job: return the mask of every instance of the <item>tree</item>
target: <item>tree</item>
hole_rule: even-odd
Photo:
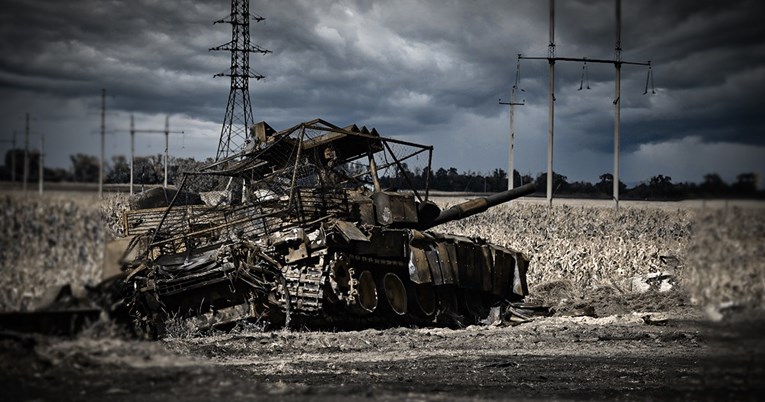
[[[514,186],[516,187],[530,183],[534,182],[534,178],[529,174],[518,174],[518,175],[514,177]],[[519,172],[515,171],[513,172],[517,173]]]
[[[204,166],[214,162],[214,158],[208,158],[204,161],[198,161],[193,158],[180,158],[170,157],[168,172],[169,178],[167,182],[179,186],[183,180],[184,174],[188,172],[194,172],[198,171]],[[193,192],[202,192],[220,189],[228,182],[224,176],[204,175],[190,175],[186,181],[185,186],[185,190]]]
[[[701,192],[705,196],[721,196],[729,190],[729,187],[717,173],[709,173],[704,176],[704,180],[700,187]]]
[[[488,181],[488,191],[495,192],[502,191],[506,190],[507,184],[507,172],[502,169],[494,169]]]
[[[534,181],[534,179],[530,174],[526,174],[522,175],[516,170],[514,168],[513,173],[513,187],[517,187],[530,183]]]
[[[568,191],[568,186],[567,177],[563,175],[557,173],[553,171],[553,178],[552,189],[553,193],[559,193]],[[538,192],[546,193],[547,185],[547,173],[545,172],[538,175],[535,181]]]
[[[6,152],[5,159],[5,166],[7,173],[8,178],[15,177],[15,180],[18,181],[22,180],[23,169],[24,151],[23,149],[11,149]]]
[[[72,181],[71,175],[66,169],[60,168],[47,168],[47,166],[44,170],[44,180],[47,182],[55,182],[68,181]]]
[[[73,180],[77,182],[98,182],[99,176],[99,161],[97,157],[79,153],[69,157],[72,163],[72,172]]]
[[[129,163],[124,155],[116,155],[112,157],[112,166],[108,170],[105,180],[108,183],[128,183],[130,178],[130,168]]]
[[[399,167],[395,170],[396,178],[394,184],[395,187],[400,188],[410,188],[413,183],[411,185],[409,181],[413,178],[414,174],[410,171],[407,163],[402,162]]]
[[[430,167],[426,166],[422,171],[421,180],[422,186],[424,189],[425,183],[429,183],[428,184],[431,189],[434,188],[435,182],[435,177]]]
[[[159,184],[163,182],[163,173],[162,155],[159,154],[155,156],[136,157],[134,161],[134,179],[136,183],[143,184]]]
[[[613,193],[613,175],[610,173],[605,173],[599,176],[600,181],[595,185],[596,190],[601,193],[612,195]],[[625,192],[627,188],[626,184],[624,184],[620,179],[619,184],[619,193],[621,194]]]
[[[568,194],[579,195],[592,195],[597,193],[596,187],[592,183],[584,181],[578,181],[571,183],[569,183],[568,188]]]
[[[448,185],[448,181],[447,172],[444,168],[439,168],[436,172],[434,177],[433,186],[434,189],[443,190],[447,190]]]
[[[744,173],[737,175],[737,180],[733,183],[732,188],[735,193],[739,195],[749,195],[754,194],[757,190],[757,175],[754,173]]]
[[[675,198],[677,195],[672,182],[672,178],[669,176],[660,175],[653,176],[649,181],[648,187],[650,196],[653,198],[658,198],[662,199],[671,198]]]

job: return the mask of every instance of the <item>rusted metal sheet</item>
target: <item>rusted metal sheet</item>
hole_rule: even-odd
[[[448,258],[450,262],[451,269],[452,271],[453,283],[458,285],[460,284],[459,279],[459,267],[458,269],[459,261],[456,251],[456,247],[454,243],[450,242],[445,243]]]
[[[494,263],[491,249],[486,245],[481,245],[480,250],[483,258],[482,267],[481,265],[482,273],[482,283],[481,290],[487,292],[491,292],[493,289],[493,271]]]
[[[335,225],[340,232],[347,241],[355,241],[368,242],[370,241],[364,233],[356,226],[352,223],[346,221],[338,220],[335,221]]]
[[[305,242],[301,242],[296,245],[289,247],[287,255],[284,258],[286,263],[291,264],[310,257],[310,253]]]
[[[528,264],[529,261],[519,252],[515,252],[515,266],[513,280],[513,293],[519,296],[523,296],[528,295],[528,288],[526,276]]]
[[[452,259],[448,249],[448,244],[444,242],[438,242],[436,246],[439,264],[438,268],[440,269],[443,282],[443,284],[455,284],[455,274],[457,261]]]
[[[380,192],[374,194],[372,198],[375,207],[376,217],[378,223],[385,226],[403,223],[417,223],[417,212],[413,196],[409,194],[405,194],[389,192]]]
[[[359,242],[354,245],[355,252],[361,255],[373,255],[385,258],[399,258],[403,259],[407,256],[408,242],[408,234],[405,230],[387,229],[376,227],[371,233],[368,238],[370,242]]]
[[[469,289],[476,290],[482,289],[483,285],[483,255],[480,247],[468,241],[459,241],[456,245],[458,264],[458,280],[461,285]]]
[[[425,250],[411,246],[410,261],[408,266],[409,268],[409,276],[413,283],[419,284],[432,283],[433,280]]]
[[[442,285],[445,283],[444,278],[441,271],[439,261],[437,250],[431,249],[427,249],[425,252],[429,268],[433,278],[433,283],[436,285]]]
[[[494,261],[494,265],[493,286],[492,293],[501,297],[506,297],[511,288],[513,281],[513,276],[515,261],[513,254],[508,253],[506,249],[492,246]]]

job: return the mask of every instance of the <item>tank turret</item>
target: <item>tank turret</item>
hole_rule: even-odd
[[[420,228],[424,230],[443,224],[450,221],[462,219],[485,211],[489,208],[500,204],[508,202],[526,195],[533,194],[536,189],[535,183],[528,183],[528,184],[509,190],[488,196],[469,200],[453,206],[437,215],[432,221],[428,221],[420,222]]]

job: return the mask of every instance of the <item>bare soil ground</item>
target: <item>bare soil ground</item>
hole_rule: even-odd
[[[68,340],[3,333],[0,337],[0,383],[4,400],[253,400],[356,400],[369,398],[383,400],[578,400],[756,400],[765,392],[765,315],[756,312],[728,311],[723,321],[712,322],[679,291],[636,295],[599,297],[579,301],[579,305],[591,306],[599,317],[561,315],[540,317],[516,326],[474,326],[461,329],[433,328],[322,332],[300,330],[267,332],[245,328],[226,334],[143,342],[108,336],[98,326],[76,339]]]

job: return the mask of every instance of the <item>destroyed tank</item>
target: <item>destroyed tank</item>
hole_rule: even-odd
[[[490,207],[533,192],[533,184],[455,205],[443,211],[429,199],[429,174],[420,174],[424,189],[414,189],[415,174],[408,167],[425,158],[428,165],[419,172],[429,172],[433,147],[380,136],[377,131],[354,125],[342,128],[318,119],[277,132],[264,122],[255,125],[242,152],[217,161],[196,172],[185,173],[180,185],[152,208],[131,209],[124,214],[121,264],[126,306],[137,327],[154,335],[162,334],[167,319],[183,320],[188,327],[198,330],[248,320],[274,326],[343,327],[380,327],[394,325],[440,325],[461,326],[479,322],[494,305],[522,300],[527,293],[526,275],[529,259],[520,252],[475,238],[439,233],[431,230],[441,224],[485,211]],[[382,187],[392,182],[409,184],[409,188]]]

